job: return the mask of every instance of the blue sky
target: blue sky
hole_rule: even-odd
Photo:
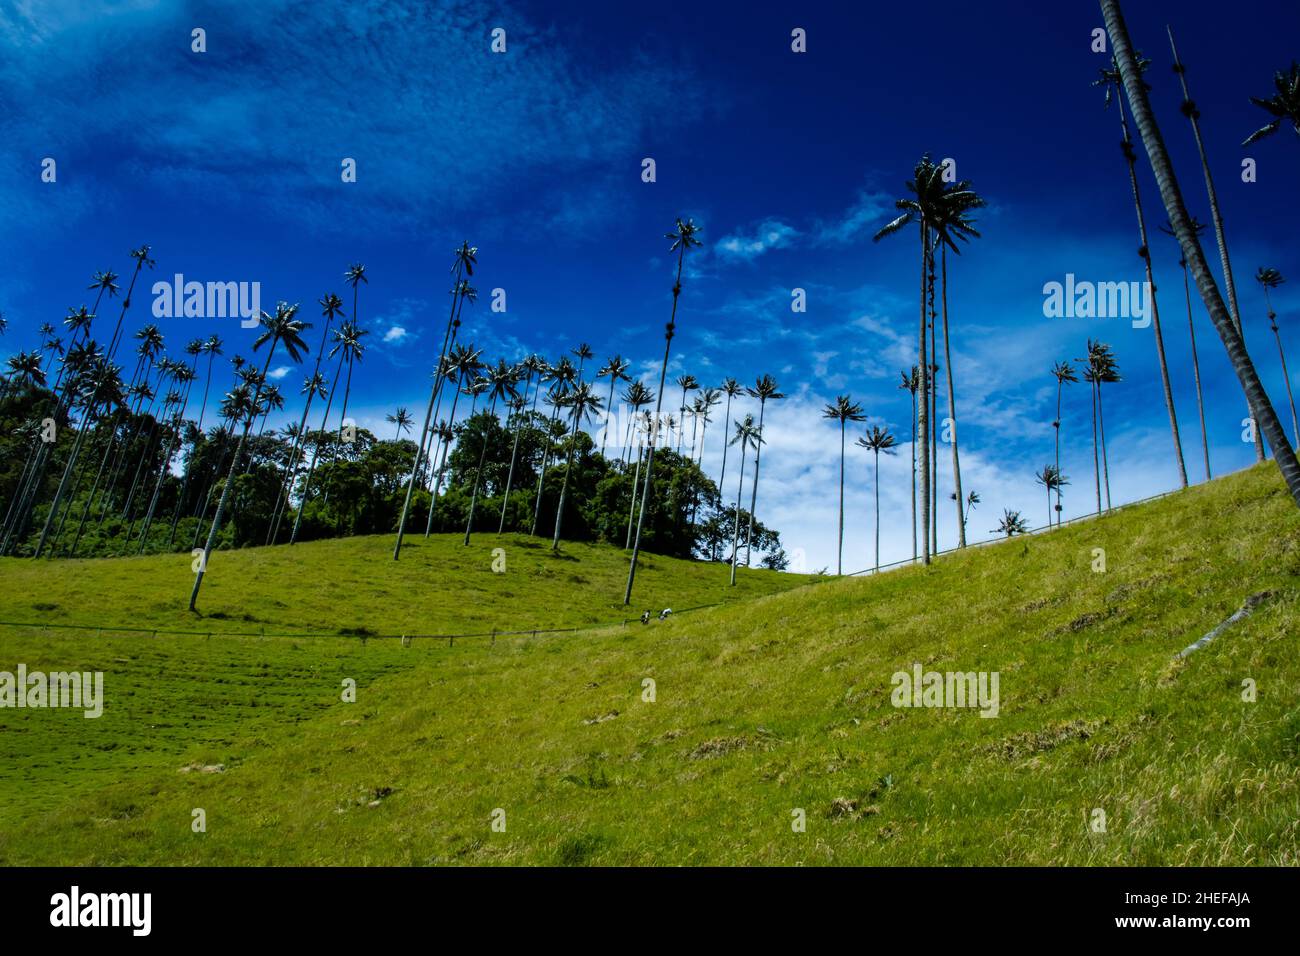
[[[663,236],[678,214],[702,223],[705,245],[688,263],[670,376],[690,371],[707,384],[773,373],[788,396],[770,412],[758,511],[813,568],[834,563],[838,433],[819,408],[845,391],[906,441],[909,413],[898,372],[915,361],[916,251],[912,234],[872,244],[920,153],[951,159],[990,204],[978,217],[983,237],[951,264],[950,301],[964,484],[982,495],[970,532],[982,538],[1005,505],[1042,524],[1046,507],[1031,474],[1052,457],[1053,361],[1080,356],[1088,336],[1112,343],[1125,378],[1106,397],[1113,492],[1122,501],[1173,488],[1176,478],[1151,333],[1118,320],[1044,319],[1042,285],[1067,274],[1110,282],[1142,279],[1117,117],[1090,85],[1104,59],[1088,48],[1101,19],[1096,4],[931,4],[918,45],[914,10],[896,5],[493,3],[0,3],[0,253],[0,308],[11,321],[0,354],[34,346],[37,327],[82,301],[93,269],[129,270],[128,249],[151,243],[161,278],[261,281],[264,300],[298,301],[308,313],[353,260],[367,264],[359,316],[372,344],[356,374],[351,412],[384,434],[383,415],[401,403],[421,411],[444,318],[451,250],[465,237],[480,248],[479,290],[506,289],[508,312],[490,313],[485,294],[463,330],[488,356],[557,355],[584,340],[603,358],[620,351],[647,380],[656,379],[673,266]],[[1273,3],[1144,2],[1126,10],[1136,43],[1152,58],[1153,99],[1193,213],[1209,221],[1190,129],[1182,117],[1163,24],[1173,24],[1203,122],[1239,279],[1247,342],[1286,421],[1280,366],[1253,273],[1260,264],[1300,273],[1293,229],[1300,144],[1287,130],[1244,151],[1238,145],[1264,118],[1246,97],[1269,93],[1272,73],[1295,57],[1300,10]],[[1190,476],[1202,476],[1181,275],[1172,239],[1152,236],[1162,317]],[[1248,465],[1254,453],[1238,439],[1244,404],[1213,329],[1199,305],[1194,309],[1215,473]],[[1086,512],[1092,497],[1087,391],[1067,391],[1066,516]],[[883,560],[910,555],[908,448],[882,466]],[[850,450],[845,569],[870,565],[869,459]],[[253,335],[231,320],[163,319],[169,346],[215,331],[246,355]],[[1150,229],[1165,220],[1144,158],[1139,168]],[[1273,303],[1294,349],[1295,291],[1286,285]],[[722,445],[715,421],[704,460],[716,476]],[[151,297],[137,293],[129,324],[144,323]],[[941,543],[953,541],[955,515],[940,510]],[[40,182],[42,158],[57,159],[58,183]],[[357,183],[340,182],[341,158],[357,159]],[[1258,182],[1240,182],[1240,160],[1257,159]],[[489,52],[492,28],[506,29],[507,53]],[[808,312],[790,312],[793,287],[807,289]],[[808,53],[790,52],[792,28],[806,29]],[[207,53],[190,52],[192,28],[207,30]],[[641,182],[643,158],[656,159],[657,182]]]

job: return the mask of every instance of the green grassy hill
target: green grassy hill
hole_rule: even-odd
[[[947,556],[932,566],[766,594],[799,580],[749,574],[743,601],[650,624],[499,641],[415,642],[329,638],[158,637],[0,629],[0,667],[104,669],[107,709],[98,721],[67,711],[0,710],[0,863],[659,864],[1300,864],[1300,665],[1296,582],[1300,569],[1300,519],[1270,464],[1166,498],[1052,532]],[[395,573],[378,542],[359,541],[222,556],[203,606],[233,628],[247,611],[260,626],[330,632],[349,626],[384,632],[487,624],[526,605],[550,622],[616,618],[618,552],[574,548],[562,567],[514,540],[507,574],[493,575],[484,552],[455,572],[434,573],[439,543]],[[4,619],[128,617],[170,627],[187,572],[153,560],[0,565]],[[918,663],[927,670],[998,672],[1000,715],[986,720],[973,710],[892,707],[891,676]],[[719,600],[718,568],[653,560],[672,598],[645,603],[684,605]],[[1174,655],[1258,594],[1267,593],[1254,613],[1184,661]],[[357,702],[340,702],[340,682],[356,679]],[[191,832],[193,809],[206,811],[207,833]],[[492,829],[495,810],[505,811],[505,832]],[[1242,700],[1249,679],[1258,699]]]

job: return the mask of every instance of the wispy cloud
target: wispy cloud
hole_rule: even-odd
[[[751,230],[731,234],[720,239],[715,245],[715,251],[720,259],[734,261],[752,261],[769,251],[789,245],[792,239],[800,235],[797,229],[777,219],[767,219]]]

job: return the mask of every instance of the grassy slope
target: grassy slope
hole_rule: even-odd
[[[0,861],[12,863],[1120,863],[1300,863],[1300,657],[1296,641],[1300,521],[1270,464],[1108,518],[947,558],[932,567],[830,583],[652,624],[567,636],[454,645],[267,640],[2,637],[0,660],[101,666],[108,671],[109,708],[98,722],[60,711],[0,713]],[[997,670],[1001,676],[1001,716],[890,706],[890,676],[917,661],[934,670]],[[1171,657],[1264,588],[1277,596],[1183,664]],[[358,703],[337,703],[340,674],[358,678]],[[1091,833],[1085,822],[1094,807],[1106,811],[1107,833]],[[192,762],[225,764],[222,773],[177,772]],[[194,807],[207,810],[208,833],[190,832]],[[806,809],[807,833],[791,832],[791,809]],[[1258,683],[1257,703],[1240,700],[1244,677]],[[1091,571],[1094,547],[1106,549],[1106,573]],[[518,587],[508,575],[484,580],[484,589]],[[492,832],[490,814],[505,809],[507,832]],[[658,683],[655,703],[640,698],[646,676]]]
[[[409,536],[400,561],[392,561],[392,536],[372,536],[216,553],[209,564],[196,615],[186,610],[194,576],[189,554],[67,561],[0,558],[0,621],[143,627],[221,632],[312,633],[336,634],[359,628],[380,635],[465,633],[614,623],[629,615],[622,605],[628,566],[627,552],[605,546],[565,543],[559,553],[552,552],[548,541],[521,535],[476,535],[467,548],[461,535]],[[757,596],[800,585],[809,579],[755,569],[741,570],[735,590],[726,587],[729,568],[643,554],[638,569],[634,618],[644,609],[679,608]],[[495,548],[504,549],[506,574],[492,572]]]

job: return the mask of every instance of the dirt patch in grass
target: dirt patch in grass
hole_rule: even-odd
[[[1015,734],[986,749],[1009,760],[1049,751],[1064,743],[1074,740],[1087,740],[1095,734],[1103,722],[1077,719],[1068,722],[1060,723],[1039,731],[1029,731]]]

